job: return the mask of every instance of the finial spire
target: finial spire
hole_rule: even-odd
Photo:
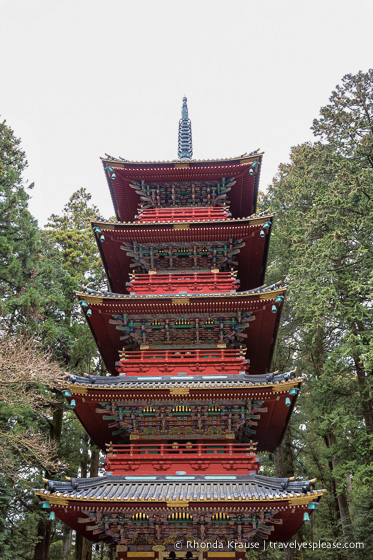
[[[188,115],[187,98],[183,97],[182,113],[182,117],[179,121],[178,144],[178,159],[192,159],[193,154],[192,143],[192,139],[191,122]]]

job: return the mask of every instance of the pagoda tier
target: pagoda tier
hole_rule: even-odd
[[[205,273],[202,272],[198,273],[177,273],[135,274],[130,275],[130,281],[126,284],[127,290],[131,295],[154,294],[167,294],[184,292],[188,294],[193,293],[236,292],[236,288],[239,282],[236,278],[237,273],[232,272],[222,273],[224,272],[216,273],[211,272]]]
[[[149,351],[145,350],[139,351],[124,351],[116,367],[118,373],[128,376],[147,376],[170,375],[182,376],[209,375],[216,376],[238,374],[241,372],[245,373],[248,368],[244,350],[240,349],[193,350],[169,350]]]
[[[242,217],[255,212],[259,181],[259,172],[262,154],[254,154],[226,160],[222,160],[150,162],[133,162],[111,158],[102,159],[117,218],[122,221],[133,220],[142,204],[149,207],[166,206],[220,206],[226,202],[227,193],[229,192],[229,207],[233,217]]]
[[[159,441],[171,443],[176,440],[214,442],[221,441],[223,446],[234,441],[247,442],[253,439],[258,442],[258,450],[273,451],[280,443],[293,409],[302,381],[293,371],[285,374],[248,375],[243,373],[237,375],[149,376],[110,377],[96,376],[82,377],[68,376],[61,386],[75,412],[94,442],[103,450],[107,442],[124,443],[131,441],[154,442]]]
[[[187,474],[209,474],[216,475],[230,473],[234,471],[238,474],[246,474],[259,471],[260,461],[255,454],[256,445],[251,442],[247,444],[230,443],[226,445],[191,443],[179,443],[175,442],[171,444],[164,444],[146,445],[142,444],[120,445],[108,445],[106,460],[104,466],[107,472],[114,475],[126,475],[138,470],[143,475],[158,475],[162,473],[166,474],[183,471]]]
[[[283,302],[286,288],[278,285],[238,293],[189,295],[185,297],[179,294],[130,296],[90,290],[77,294],[106,366],[111,373],[116,374],[116,362],[122,349],[135,350],[145,350],[238,348],[244,344],[246,351],[246,356],[250,361],[250,372],[256,374],[269,369],[273,352]]]
[[[127,280],[131,271],[138,273],[146,273],[150,271],[159,273],[192,272],[204,272],[219,271],[224,272],[237,271],[243,290],[252,289],[263,284],[273,215],[265,214],[240,219],[209,222],[203,221],[183,223],[177,222],[142,223],[138,222],[126,223],[95,221],[92,225],[111,288],[118,293],[125,293]]]
[[[45,490],[37,491],[38,495],[59,519],[90,540],[97,542],[113,541],[122,546],[122,551],[172,551],[174,541],[187,537],[198,542],[220,542],[223,550],[229,551],[229,542],[243,543],[270,541],[288,541],[301,526],[305,514],[316,508],[319,500],[325,491],[314,489],[314,480],[310,481],[266,477],[255,474],[243,475],[189,475],[178,474],[158,476],[121,475],[106,475],[98,478],[80,479],[70,479],[66,482],[47,481]],[[169,553],[158,558],[169,558]]]

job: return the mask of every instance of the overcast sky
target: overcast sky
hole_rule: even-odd
[[[142,0],[0,0],[0,53],[1,61],[0,114],[21,138],[29,163],[26,179],[35,182],[30,208],[42,227],[51,213],[60,213],[71,194],[81,186],[90,190],[103,218],[113,216],[113,210],[100,159],[106,153],[132,160],[163,160],[177,158],[177,132],[183,95],[187,96],[192,125],[194,158],[232,157],[259,148],[265,152],[261,178],[262,190],[269,184],[280,162],[288,161],[290,146],[312,139],[310,126],[342,76],[372,67],[372,38],[373,2],[369,0],[312,0],[248,0],[214,1]]]

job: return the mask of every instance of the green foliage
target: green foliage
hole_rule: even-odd
[[[372,120],[373,110],[373,68],[366,73],[360,72],[355,75],[349,74],[343,77],[341,85],[337,85],[330,98],[330,104],[320,109],[321,117],[313,121],[313,130],[315,135],[327,140],[336,152],[346,157],[354,159],[356,163],[360,163],[363,167],[367,165],[373,166],[373,124]]]
[[[37,226],[35,220],[28,211],[28,203],[29,197],[23,184],[22,173],[27,166],[24,152],[20,149],[20,140],[15,137],[11,128],[3,121],[0,125],[0,314],[4,320],[11,321],[12,317],[8,304],[26,290],[31,274],[33,257],[37,241]]]
[[[28,210],[28,196],[21,177],[27,163],[19,141],[5,123],[0,124],[0,311],[4,320],[2,336],[7,332],[11,335],[1,340],[0,365],[0,383],[2,406],[0,412],[1,465],[0,476],[3,489],[1,501],[0,558],[33,558],[33,550],[41,535],[50,534],[52,542],[60,543],[61,533],[53,530],[45,512],[41,512],[38,502],[31,494],[29,481],[26,491],[21,481],[22,477],[32,480],[35,487],[41,487],[42,468],[55,473],[59,457],[66,463],[61,474],[76,476],[80,468],[83,433],[82,427],[70,410],[66,414],[66,421],[61,432],[64,403],[48,386],[52,382],[51,367],[43,367],[43,349],[48,351],[63,367],[78,373],[100,371],[101,365],[95,344],[74,298],[73,292],[82,283],[93,282],[98,286],[102,280],[97,248],[88,222],[97,215],[97,208],[89,206],[90,195],[82,188],[72,196],[61,217],[53,215],[48,230],[40,231]],[[30,371],[39,375],[38,379],[29,379]],[[61,370],[56,365],[53,376]]]
[[[57,247],[61,252],[63,260],[63,266],[70,276],[72,284],[72,291],[79,288],[80,283],[84,281],[88,283],[95,283],[96,286],[103,281],[102,270],[102,264],[100,259],[98,250],[94,242],[90,222],[99,216],[97,207],[88,205],[91,199],[91,195],[83,187],[73,194],[64,208],[61,216],[53,214],[50,218],[46,226]]]
[[[36,506],[36,498],[33,497],[27,484],[20,483],[17,489],[13,488],[9,480],[1,476],[0,483],[0,552],[2,560],[31,560],[33,557],[33,547],[36,543],[37,539],[36,534],[36,529],[39,518],[42,514]]]
[[[312,532],[313,539],[365,541],[365,556],[373,549],[372,533],[363,529],[361,523],[368,510],[373,489],[373,436],[371,306],[373,260],[372,239],[373,128],[373,70],[366,74],[348,75],[332,94],[329,105],[321,109],[321,118],[314,121],[313,130],[326,141],[299,145],[292,149],[290,163],[281,165],[278,174],[263,201],[263,208],[269,206],[276,213],[267,283],[284,277],[290,283],[275,358],[275,368],[288,369],[296,365],[306,377],[291,425],[291,453],[295,474],[311,478],[316,475],[321,481],[321,485],[329,490],[314,518]],[[335,551],[304,552],[304,558],[337,558]],[[301,536],[307,540],[310,535],[310,527],[302,527]],[[344,551],[337,557],[348,558]]]
[[[74,297],[74,291],[79,290],[82,285],[104,286],[105,281],[98,250],[91,229],[90,222],[98,216],[98,208],[90,205],[91,195],[82,187],[73,194],[64,208],[61,216],[55,215],[51,216],[43,233],[43,239],[54,247],[54,251],[58,254],[60,270],[60,278],[64,278],[63,285],[59,287],[64,301],[60,308],[63,312],[65,328],[55,339],[58,344],[60,354],[64,354],[64,361],[69,364],[69,369],[78,372],[92,372],[97,366],[101,367],[101,363],[97,361],[98,355],[94,341]]]

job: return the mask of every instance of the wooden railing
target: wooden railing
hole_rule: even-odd
[[[221,272],[217,273],[211,272],[207,273],[171,273],[141,274],[133,274],[127,288],[129,292],[137,294],[148,293],[177,293],[184,290],[186,293],[205,292],[219,292],[217,291],[229,292],[235,289],[236,279],[234,274]]]
[[[234,443],[225,445],[184,443],[165,444],[155,445],[133,444],[121,445],[119,444],[107,446],[107,453],[110,459],[117,458],[118,460],[122,456],[145,459],[146,458],[154,459],[155,455],[159,457],[177,459],[203,457],[210,459],[217,459],[232,458],[255,457],[255,450],[256,444],[255,443],[245,444]]]
[[[194,362],[199,361],[212,362],[240,360],[244,359],[245,354],[244,350],[236,349],[215,349],[211,350],[182,350],[178,351],[172,350],[159,350],[149,351],[145,350],[141,351],[131,351],[123,352],[121,358],[124,363],[139,361],[153,364],[159,360],[170,362]]]
[[[178,221],[182,222],[189,221],[201,221],[222,220],[226,220],[229,215],[228,211],[222,207],[186,207],[182,208],[168,208],[146,209],[140,211],[138,218],[141,223],[152,222],[171,222]]]

